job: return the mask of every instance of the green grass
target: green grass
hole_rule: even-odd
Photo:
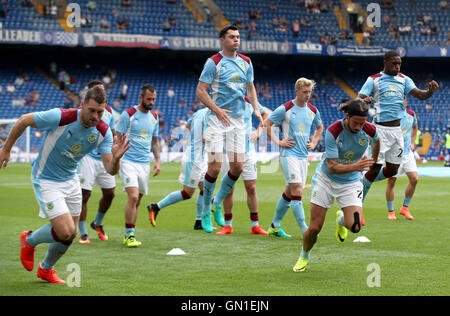
[[[49,221],[38,217],[38,208],[30,182],[30,166],[22,164],[10,164],[7,169],[0,171],[0,268],[0,295],[120,295],[235,296],[364,295],[450,295],[450,256],[449,228],[450,224],[450,178],[420,178],[417,190],[410,208],[416,220],[408,221],[398,214],[407,178],[402,177],[397,181],[395,207],[399,220],[392,222],[387,220],[384,193],[386,182],[374,183],[366,201],[365,212],[366,225],[358,235],[349,234],[347,241],[340,246],[334,239],[336,203],[330,210],[317,244],[312,252],[308,270],[303,273],[293,273],[292,268],[300,253],[301,233],[291,212],[283,219],[283,228],[294,237],[287,239],[250,235],[251,224],[242,180],[237,183],[233,219],[234,235],[221,236],[193,230],[195,215],[195,198],[165,209],[159,213],[156,229],[150,226],[145,205],[159,200],[170,192],[181,189],[178,183],[179,164],[163,164],[160,176],[150,179],[149,195],[143,198],[137,223],[136,236],[144,245],[135,249],[128,249],[122,245],[126,196],[119,180],[115,200],[104,221],[105,228],[111,240],[105,242],[100,241],[90,228],[91,245],[81,245],[76,241],[55,267],[60,277],[67,279],[73,271],[67,271],[68,264],[78,263],[81,273],[81,287],[58,286],[46,283],[36,278],[36,270],[27,273],[19,261],[19,234],[25,230],[36,230]],[[272,174],[259,174],[257,189],[259,197],[260,222],[266,230],[272,219],[276,203],[285,185],[280,172]],[[372,272],[366,269],[371,262],[380,265],[381,287],[368,287],[367,280]],[[100,193],[95,188],[89,203],[88,223],[94,218]],[[308,224],[310,189],[306,188],[303,197]],[[169,256],[165,254],[173,248],[180,248],[187,252],[186,256]],[[37,262],[43,259],[47,246],[39,244],[35,256]],[[371,243],[352,243],[357,236],[367,236]],[[313,173],[314,163],[309,168],[309,180]]]

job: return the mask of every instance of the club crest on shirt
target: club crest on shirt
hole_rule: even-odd
[[[52,202],[48,202],[47,204],[47,208],[48,210],[52,210],[54,207],[54,203]]]
[[[88,141],[89,143],[93,143],[95,142],[97,138],[95,134],[90,134],[88,137]]]
[[[364,146],[368,143],[368,138],[366,137],[360,137],[358,143],[359,141],[359,145]]]

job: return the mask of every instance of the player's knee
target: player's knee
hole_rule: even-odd
[[[185,190],[182,190],[181,193],[183,200],[187,200],[191,198],[192,197],[192,193]]]
[[[86,190],[82,190],[82,203],[85,204],[87,203],[91,195],[91,191]]]
[[[252,184],[246,184],[245,186],[247,194],[251,196],[256,195],[256,184],[254,183],[250,183]]]
[[[309,227],[308,228],[309,233],[314,236],[317,236],[320,232],[322,228],[322,224],[317,224],[311,223]]]
[[[71,242],[77,235],[77,231],[76,227],[72,228],[68,228],[63,230],[56,234],[61,242]]]
[[[396,175],[398,170],[398,165],[390,165],[392,166],[387,166],[385,172],[386,170],[385,176],[388,177],[392,177]]]
[[[134,205],[138,205],[139,201],[139,196],[137,195],[131,194],[128,196],[128,200],[130,204]]]
[[[103,197],[107,200],[112,201],[114,199],[115,195],[115,194],[114,190],[107,190],[109,191],[104,191],[103,193]]]
[[[416,186],[418,182],[419,179],[417,174],[414,175],[410,177],[410,181],[411,185]]]

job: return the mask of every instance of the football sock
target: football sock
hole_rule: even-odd
[[[387,201],[387,204],[388,212],[393,212],[394,210],[394,201]]]
[[[86,226],[86,222],[85,220],[83,221],[79,221],[78,226],[80,234],[80,236],[87,235],[88,235],[87,229]]]
[[[338,219],[338,223],[340,226],[344,226],[343,219],[344,221],[344,213],[340,213],[342,214],[339,214]]]
[[[105,217],[106,213],[107,212],[103,213],[99,211],[97,211],[97,214],[94,221],[94,224],[98,226],[102,226],[104,215]]]
[[[302,231],[303,232],[307,231],[308,226],[306,225],[303,205],[301,200],[301,196],[292,196],[292,200],[291,207],[295,218],[298,224]]]
[[[258,213],[250,213],[250,218],[252,223],[252,227],[259,226],[259,217]]]
[[[52,224],[46,224],[37,230],[29,234],[26,239],[27,242],[30,246],[35,247],[39,244],[42,243],[54,243],[55,241],[54,237],[53,236],[54,233]]]
[[[225,226],[229,226],[232,227],[232,214],[225,214],[224,216],[225,222]]]
[[[210,176],[206,172],[204,180],[203,201],[203,212],[204,214],[211,213],[211,202],[213,195],[216,183],[216,178],[214,178]]]
[[[291,204],[291,199],[289,198],[283,193],[278,202],[276,206],[276,209],[272,223],[274,228],[279,228],[280,226],[281,220],[283,219]]]
[[[133,224],[127,224],[125,225],[125,229],[126,237],[128,237],[130,235],[134,235],[135,233],[135,225]]]
[[[225,197],[230,193],[239,177],[240,176],[235,176],[228,172],[223,178],[221,184],[217,193],[214,198],[213,204],[215,207],[220,206],[220,205]]]
[[[63,256],[70,246],[72,242],[65,242],[64,244],[60,242],[54,242],[49,244],[47,252],[45,257],[43,261],[42,260],[41,268],[44,269],[52,269],[56,262]]]
[[[404,206],[408,207],[410,202],[412,198],[413,197],[409,197],[405,196],[403,204]]]
[[[203,208],[203,191],[200,191],[200,192],[197,198],[196,203],[196,218],[197,220],[201,220],[202,216]]]
[[[310,254],[311,250],[307,251],[304,251],[303,248],[303,246],[301,252],[300,256],[301,258],[309,260],[310,256]]]
[[[184,190],[182,191],[177,191],[173,192],[168,195],[162,200],[157,203],[158,207],[161,209],[162,209],[168,206],[179,202],[186,199],[189,199],[190,197]]]

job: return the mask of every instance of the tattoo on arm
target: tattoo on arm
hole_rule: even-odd
[[[160,160],[160,146],[159,141],[157,137],[153,137],[152,140],[152,151],[156,161]]]

